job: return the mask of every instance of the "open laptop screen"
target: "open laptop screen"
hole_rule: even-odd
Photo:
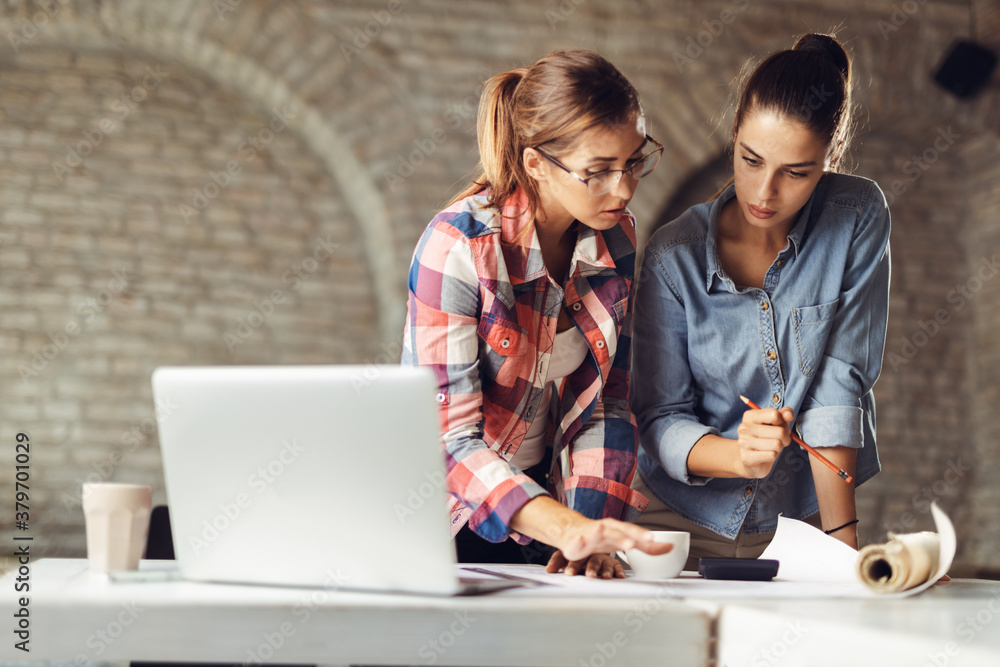
[[[185,578],[209,581],[340,587],[355,589],[448,594],[458,592],[454,550],[445,509],[446,489],[435,399],[437,386],[431,370],[417,367],[369,366],[285,366],[165,367],[156,370],[152,380],[155,401],[174,406],[159,421],[160,444],[177,559]]]

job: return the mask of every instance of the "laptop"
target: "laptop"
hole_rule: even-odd
[[[446,507],[445,463],[440,440],[436,400],[437,382],[430,368],[383,365],[349,366],[292,366],[160,367],[152,375],[170,523],[181,577],[189,580],[445,595],[480,593],[534,582],[527,580],[459,577]]]

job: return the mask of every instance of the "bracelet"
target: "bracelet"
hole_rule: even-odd
[[[824,531],[825,534],[829,535],[842,529],[853,525],[859,523],[859,519],[855,518],[855,519],[848,522],[836,528]]]

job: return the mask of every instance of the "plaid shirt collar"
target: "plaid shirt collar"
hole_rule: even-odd
[[[529,207],[526,193],[520,188],[502,205],[500,218],[501,236],[508,275],[512,285],[539,280],[547,277],[537,233],[534,227],[534,216]],[[617,267],[607,247],[601,232],[576,222],[579,231],[571,265],[574,275],[589,275]],[[522,233],[525,225],[532,225],[530,234]]]

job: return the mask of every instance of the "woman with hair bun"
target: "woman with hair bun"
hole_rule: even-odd
[[[491,77],[482,92],[477,124],[481,163],[479,176],[432,220],[416,246],[409,274],[408,315],[404,335],[403,364],[430,366],[439,379],[438,403],[447,464],[453,532],[460,562],[547,562],[547,570],[607,578],[625,574],[610,552],[635,546],[650,553],[667,553],[669,545],[653,542],[648,530],[631,523],[645,506],[646,498],[631,488],[638,445],[635,422],[627,404],[636,223],[627,208],[639,180],[654,169],[664,148],[646,134],[642,108],[635,88],[603,57],[588,51],[553,52],[531,66]]]
[[[809,520],[849,546],[858,547],[855,487],[790,442],[792,430],[860,484],[879,472],[872,389],[881,369],[887,314],[889,278],[889,214],[883,193],[872,180],[838,173],[851,139],[852,112],[850,59],[840,43],[830,35],[810,34],[798,39],[793,48],[772,54],[753,69],[740,89],[733,125],[734,177],[711,201],[694,207],[653,234],[645,250],[636,295],[632,354],[644,364],[633,371],[632,406],[638,422],[641,446],[635,487],[651,499],[639,523],[651,528],[688,531],[692,533],[690,567],[702,556],[757,558],[772,538],[779,515]],[[763,407],[747,410],[740,394]]]

